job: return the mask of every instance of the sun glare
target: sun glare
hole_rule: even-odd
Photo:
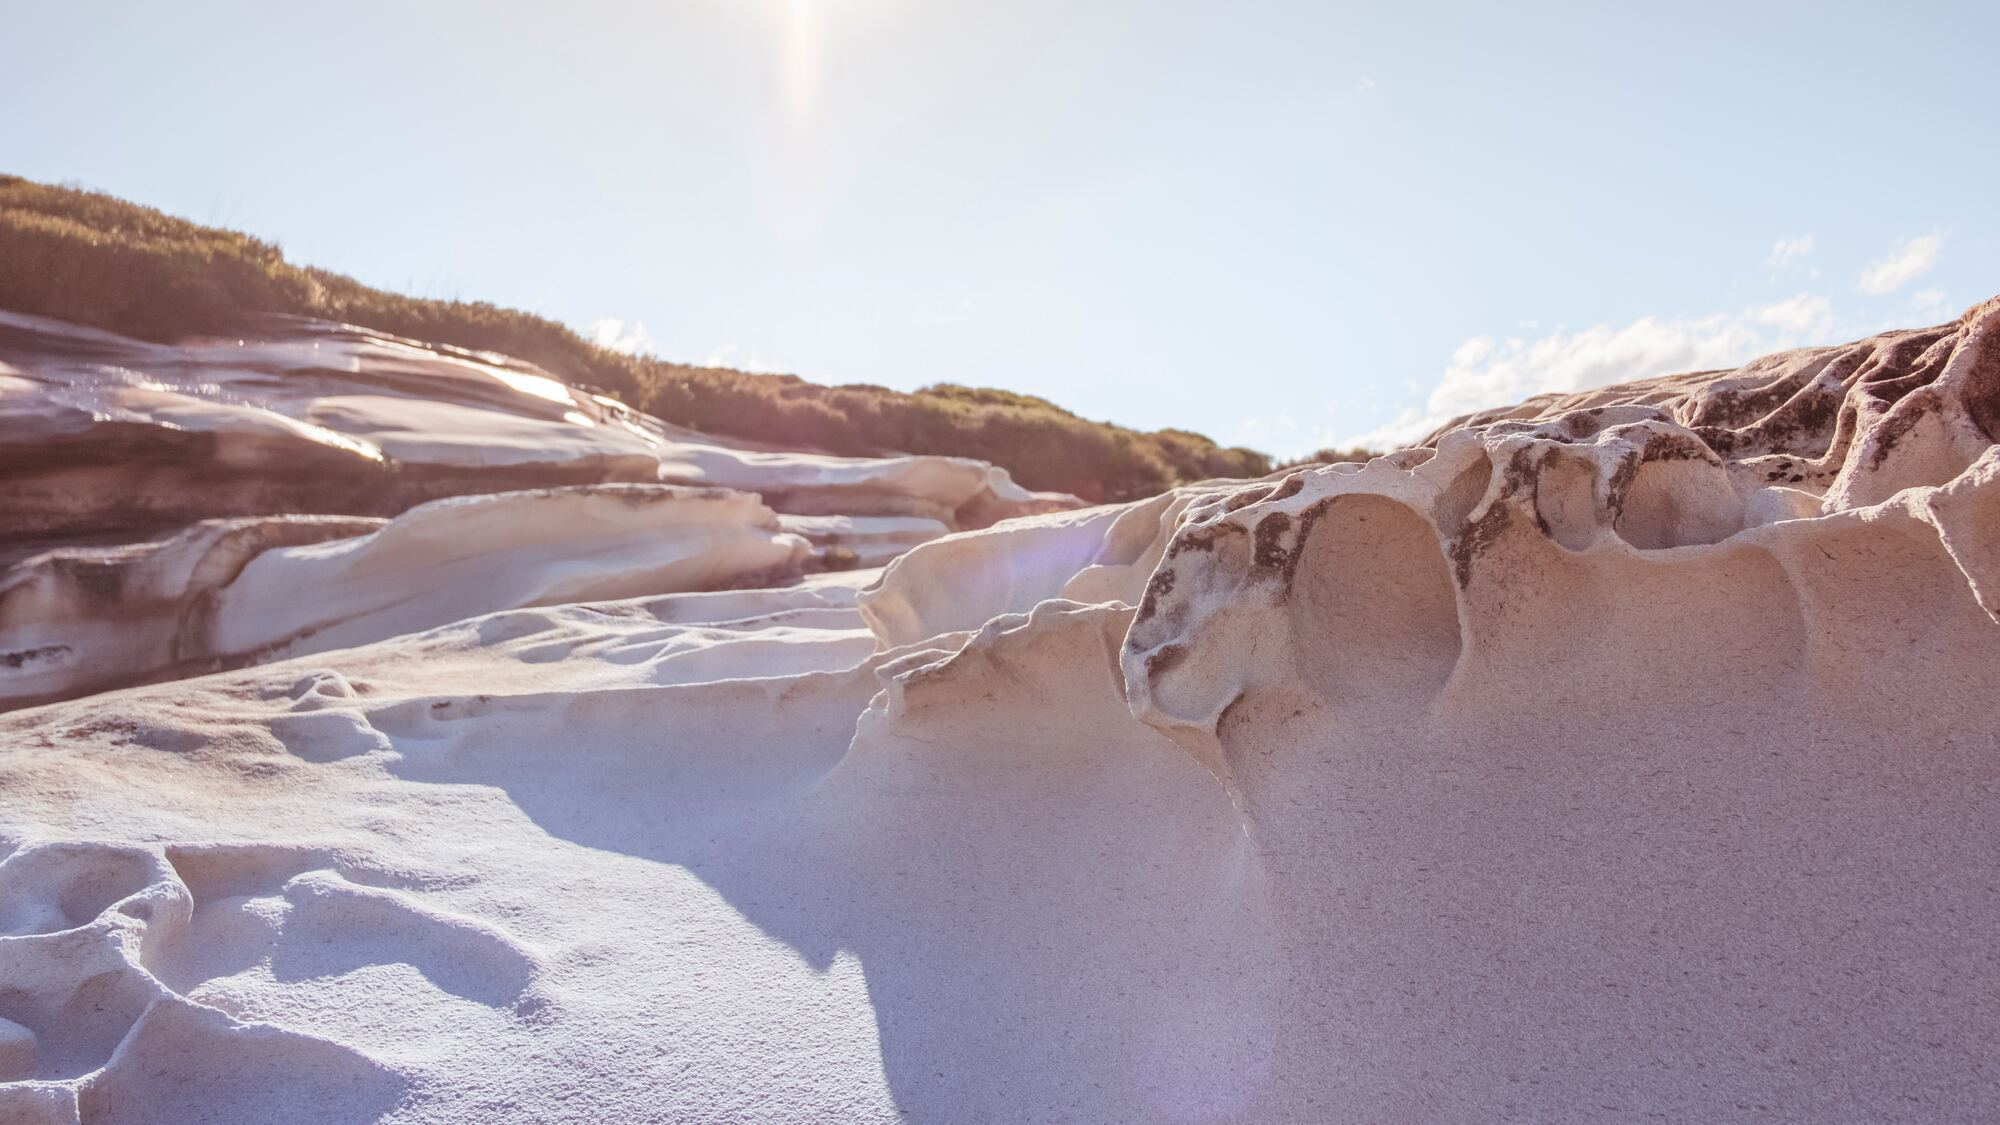
[[[824,77],[826,0],[779,0],[777,36],[777,72],[782,107],[787,123],[802,130],[810,125],[815,114]]]

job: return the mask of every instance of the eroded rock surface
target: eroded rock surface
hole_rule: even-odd
[[[798,574],[812,548],[753,495],[728,490],[632,484],[588,486],[456,497],[428,502],[387,521],[324,516],[205,521],[171,540],[113,548],[69,548],[32,556],[0,575],[0,705],[70,697],[84,692],[361,644],[509,608],[786,581]]]
[[[344,325],[280,317],[246,338],[158,345],[40,318],[0,312],[0,469],[10,485],[0,497],[0,538],[97,536],[116,531],[157,532],[207,518],[301,514],[392,516],[419,503],[452,495],[610,482],[657,482],[758,492],[778,511],[814,515],[923,516],[965,527],[1077,503],[1072,497],[1027,492],[1001,470],[969,459],[944,457],[849,458],[756,450],[663,424],[612,399],[568,386],[532,365],[505,356],[413,341]]]
[[[876,566],[921,541],[1014,516],[1078,506],[1074,497],[1026,492],[995,466],[955,457],[850,458],[746,448],[664,424],[509,357],[421,343],[347,326],[280,318],[246,338],[157,345],[39,318],[0,313],[0,708],[359,642],[508,607],[779,580],[809,567]],[[794,514],[813,557],[773,540],[770,509]],[[456,539],[448,567],[406,548],[425,537]],[[366,541],[320,551],[283,550],[374,531],[389,516],[398,523]],[[722,488],[748,501],[700,502],[695,493]],[[599,516],[646,511],[613,533]],[[721,531],[717,513],[740,520],[734,531]],[[656,530],[667,538],[649,547],[636,543]],[[508,501],[455,501],[505,493]],[[707,546],[687,545],[696,525]]]
[[[1996,962],[2000,663],[2000,302],[1946,326],[1494,412],[1374,462],[1201,486],[1123,507],[1030,516],[921,544],[880,570],[816,575],[794,586],[515,609],[364,646],[0,716],[0,1107],[27,1121],[114,1121],[137,1105],[208,1117],[415,1122],[541,1120],[1599,1121],[1603,1120],[1984,1121],[2000,1116],[2000,962]]]
[[[1399,680],[1420,699],[1505,666],[1485,649],[1508,653],[1530,618],[1560,612],[1582,630],[1579,607],[1596,603],[1602,627],[1582,631],[1630,644],[1647,634],[1658,647],[1687,632],[1678,616],[1650,620],[1632,606],[1673,603],[1658,588],[1669,581],[1716,589],[1760,574],[1753,591],[1790,622],[1823,583],[1851,584],[1857,560],[1842,561],[1834,547],[1871,543],[1869,554],[1906,548],[1930,557],[1989,614],[1999,613],[1992,529],[1999,514],[2000,300],[1976,307],[1952,325],[1768,357],[1738,370],[1633,383],[1477,415],[1432,437],[1428,444],[1362,465],[1339,465],[1204,499],[1187,511],[1134,624],[1125,659],[1137,714],[1162,725],[1210,730],[1244,690],[1261,683],[1317,683],[1316,695],[1340,699],[1337,667],[1354,664],[1372,692]],[[1324,648],[1359,634],[1402,647],[1385,663]],[[1231,655],[1204,661],[1196,650],[1218,644]],[[1798,627],[1780,647],[1804,643]]]

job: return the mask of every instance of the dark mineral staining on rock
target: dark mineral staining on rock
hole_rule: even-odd
[[[1597,418],[1601,415],[1601,411],[1572,412],[1564,417],[1563,422],[1569,436],[1580,439],[1595,434]]]
[[[1165,557],[1170,561],[1189,550],[1207,552],[1213,551],[1218,541],[1228,536],[1244,534],[1240,526],[1220,520],[1193,525],[1183,529],[1175,538]]]
[[[1284,500],[1298,494],[1303,489],[1305,482],[1305,474],[1301,472],[1296,472],[1287,477],[1277,485],[1268,498],[1272,501]]]
[[[1900,403],[1878,422],[1868,433],[1869,451],[1865,466],[1870,469],[1879,468],[1899,442],[1929,417],[1939,414],[1943,405],[1942,400],[1934,390],[1927,390]]]
[[[58,662],[67,658],[72,651],[69,645],[54,644],[0,653],[0,667],[11,669],[20,669],[31,665]]]
[[[1271,513],[1259,520],[1254,529],[1254,566],[1266,569],[1284,569],[1290,560],[1292,549],[1285,544],[1285,537],[1292,528],[1293,521],[1289,515],[1281,511]]]
[[[1469,590],[1473,561],[1497,540],[1511,522],[1512,514],[1510,506],[1501,502],[1495,502],[1484,516],[1470,524],[1453,542],[1448,553],[1453,563],[1455,576],[1460,588]]]
[[[1723,460],[1699,438],[1690,434],[1670,431],[1657,431],[1645,442],[1640,459],[1644,462],[1688,460],[1699,460],[1719,467]]]
[[[1135,619],[1135,624],[1142,623],[1152,618],[1157,613],[1159,601],[1173,592],[1176,580],[1175,570],[1162,566],[1150,579],[1142,597],[1141,605]]]
[[[1145,662],[1146,673],[1150,679],[1164,674],[1180,663],[1187,656],[1187,649],[1184,644],[1176,642],[1164,645],[1149,654]]]
[[[1504,471],[1500,489],[1484,515],[1468,524],[1453,540],[1448,554],[1453,564],[1455,576],[1461,588],[1469,588],[1473,561],[1494,543],[1512,522],[1514,498],[1525,494],[1532,495],[1532,488],[1536,481],[1539,462],[1530,447],[1514,451]]]

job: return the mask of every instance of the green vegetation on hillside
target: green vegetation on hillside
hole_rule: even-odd
[[[0,175],[0,308],[75,322],[149,340],[231,332],[259,314],[295,314],[351,323],[398,335],[517,356],[574,383],[598,388],[672,423],[703,431],[851,455],[907,452],[975,457],[1003,466],[1027,487],[1071,491],[1092,499],[1120,500],[1153,494],[1178,483],[1215,476],[1258,476],[1270,470],[1269,457],[1250,449],[1221,447],[1201,435],[1175,429],[1146,433],[1083,419],[1038,397],[941,383],[910,394],[867,385],[826,386],[783,375],[762,375],[630,356],[594,345],[556,321],[486,303],[417,299],[373,289],[342,275],[286,261],[278,246],[246,235],[189,222],[106,195]]]
[[[1299,458],[1273,463],[1273,470],[1354,462],[1366,462],[1382,454],[1359,446],[1347,449],[1323,448]]]

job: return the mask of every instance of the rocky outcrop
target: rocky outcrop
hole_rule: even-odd
[[[424,627],[552,597],[575,599],[664,593],[775,578],[807,567],[879,566],[908,546],[1008,517],[1078,506],[1073,497],[1026,492],[1005,471],[963,457],[858,458],[744,448],[670,426],[504,356],[411,341],[352,327],[286,318],[242,338],[162,346],[34,317],[0,313],[0,708],[388,636],[384,629]],[[471,567],[481,554],[486,580],[468,587],[399,547],[425,536],[454,536],[452,567]],[[709,566],[693,564],[727,535],[707,516],[689,520],[688,512],[727,512],[730,534],[756,545]],[[397,523],[365,541],[323,551],[282,551],[334,536],[360,536],[391,516]],[[814,556],[798,557],[798,539],[777,537],[771,509],[793,514]],[[598,525],[599,515],[622,512],[618,529]],[[690,546],[694,525],[717,543]],[[421,592],[422,610],[391,605]],[[660,530],[666,537],[649,547],[635,541]],[[508,589],[511,579],[528,575],[531,588]]]
[[[799,574],[810,548],[752,494],[634,483],[455,497],[420,505],[389,521],[328,517],[288,517],[207,521],[164,541],[107,548],[67,548],[29,557],[0,576],[0,706],[17,706],[119,686],[351,646],[510,608],[782,582]]]
[[[1927,576],[1942,567],[1991,614],[1998,610],[1992,528],[2000,511],[2000,300],[1945,326],[1767,357],[1737,370],[1627,384],[1478,415],[1432,436],[1428,444],[1362,465],[1339,465],[1208,498],[1189,509],[1148,589],[1126,645],[1125,665],[1135,713],[1160,726],[1211,739],[1223,715],[1249,692],[1276,687],[1334,701],[1383,692],[1413,704],[1510,676],[1526,622],[1568,620],[1586,639],[1648,644],[1728,678],[1793,660],[1798,645],[1824,660],[1852,663],[1855,639],[1838,630],[1815,636],[1799,617],[1828,582],[1850,594],[1853,553],[1925,555]],[[1729,669],[1678,621],[1682,610],[1648,609],[1680,585],[1736,591],[1745,601],[1728,612],[1741,623],[1769,610],[1768,643]],[[1606,669],[1630,664],[1607,650],[1592,659]],[[1885,607],[1908,599],[1882,590]]]
[[[818,516],[786,515],[780,518],[780,525],[788,532],[801,536],[814,546],[817,566],[824,569],[845,569],[882,566],[914,547],[949,534],[951,528],[940,520],[923,517],[865,517],[834,515]]]
[[[441,496],[518,488],[657,479],[657,445],[641,417],[505,357],[424,345],[367,331],[309,322],[288,322],[258,338],[157,345],[32,317],[0,313],[0,469],[10,485],[0,497],[0,537],[52,539],[117,532],[156,533],[208,518],[308,514],[388,516]]]
[[[0,541],[36,538],[44,547],[81,536],[151,536],[209,518],[307,514],[388,516],[445,496],[615,482],[718,486],[759,493],[776,510],[810,515],[921,516],[965,527],[1077,503],[1074,498],[1024,491],[1001,469],[959,457],[848,458],[755,450],[671,427],[509,357],[417,342],[350,326],[283,318],[244,338],[157,345],[40,318],[0,313],[0,509]]]
[[[0,574],[0,708],[51,700],[170,675],[214,670],[216,654],[197,639],[204,631],[196,622],[209,610],[216,592],[236,580],[250,560],[268,550],[364,535],[378,529],[385,521],[351,517],[275,517],[204,521],[165,539],[117,546],[60,548],[27,557]]]
[[[1494,412],[1378,460],[1187,488],[1137,504],[1026,517],[921,543],[877,573],[812,574],[794,586],[510,609],[367,645],[0,715],[0,1111],[28,1120],[118,1120],[120,1112],[243,1119],[1362,1121],[1988,1121],[2000,1116],[2000,961],[1996,963],[2000,641],[2000,303],[1944,326]],[[480,564],[451,512],[434,535],[377,533],[383,575],[406,608],[485,585],[522,597],[584,596],[548,555]],[[352,537],[261,552],[222,593],[338,588],[361,620],[369,550]]]
[[[1079,507],[1082,502],[1063,494],[1031,492],[1016,485],[1005,470],[966,458],[915,456],[880,458],[838,458],[821,454],[734,449],[710,442],[680,439],[660,450],[660,480],[678,483],[713,485],[758,493],[777,511],[804,516],[845,516],[935,520],[957,528],[980,528],[1009,517]]]

